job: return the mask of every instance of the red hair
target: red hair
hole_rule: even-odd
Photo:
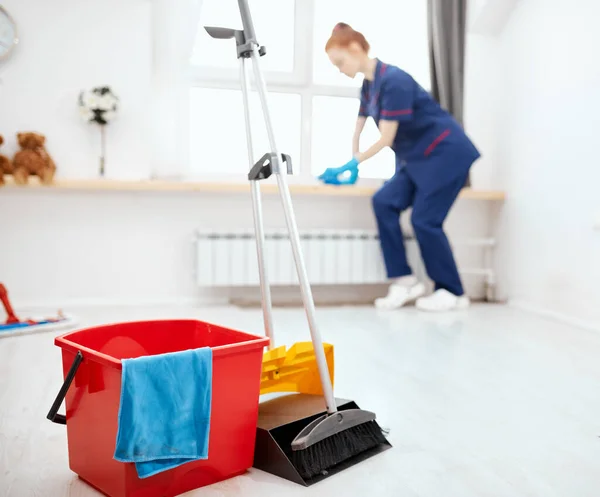
[[[363,34],[355,30],[347,24],[339,21],[334,28],[330,37],[325,46],[325,52],[335,47],[338,48],[347,48],[351,43],[355,42],[359,44],[364,51],[368,53],[370,46]]]

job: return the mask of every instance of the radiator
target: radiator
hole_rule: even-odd
[[[386,276],[377,233],[370,231],[316,230],[300,232],[301,246],[310,283],[316,285],[373,284],[385,282]],[[254,286],[259,284],[256,244],[254,233],[241,231],[211,232],[198,231],[196,235],[196,282],[201,287],[214,287]],[[270,230],[265,233],[265,250],[268,279],[271,285],[298,285],[298,280],[290,242],[287,230]]]
[[[364,230],[309,230],[300,232],[301,246],[310,283],[314,285],[342,285],[387,283],[377,231]],[[255,237],[253,232],[229,230],[225,231],[197,231],[195,239],[196,282],[199,287],[239,287],[259,285],[258,267]],[[275,286],[298,285],[298,280],[288,233],[286,229],[265,231],[265,246],[267,273],[270,285]],[[488,299],[493,300],[495,278],[493,252],[496,242],[495,238],[455,239],[453,244],[482,248],[484,252],[484,266],[477,268],[459,267],[460,274],[484,277]],[[426,280],[426,275],[415,238],[407,237],[405,243],[408,261],[419,279]]]

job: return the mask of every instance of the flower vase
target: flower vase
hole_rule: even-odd
[[[81,91],[78,100],[80,115],[85,122],[94,123],[100,126],[101,144],[99,172],[99,177],[104,178],[106,174],[106,127],[115,117],[118,109],[119,99],[108,86],[100,86],[87,91]]]
[[[106,148],[106,136],[105,125],[100,125],[101,137],[101,143],[100,166],[100,170],[99,168],[100,177],[103,178],[105,177],[105,170]]]

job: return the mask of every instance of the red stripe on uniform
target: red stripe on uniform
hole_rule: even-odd
[[[441,133],[427,148],[424,153],[425,157],[426,156],[430,155],[432,151],[436,148],[439,143],[446,138],[450,133],[450,131],[451,130],[447,129]]]
[[[382,77],[385,72],[387,68],[387,65],[382,63],[381,67],[380,68],[380,77],[381,75]]]
[[[413,110],[411,109],[404,109],[400,110],[396,110],[392,111],[384,110],[381,111],[381,114],[385,116],[394,116],[407,115],[412,114]]]

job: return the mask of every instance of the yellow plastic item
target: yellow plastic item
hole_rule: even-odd
[[[268,351],[264,354],[263,359],[260,394],[264,394],[276,392],[293,392],[316,395],[323,395],[316,359],[312,342],[297,342],[286,351],[286,346],[281,346]],[[323,344],[330,377],[332,384],[334,380],[334,350],[332,344]]]

